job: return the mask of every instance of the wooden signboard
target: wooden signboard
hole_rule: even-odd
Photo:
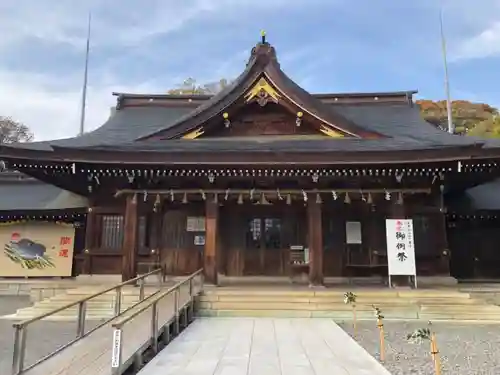
[[[0,225],[0,277],[56,277],[71,276],[72,270],[75,229],[72,225],[53,223],[27,222]]]

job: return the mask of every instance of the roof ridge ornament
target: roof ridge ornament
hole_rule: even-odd
[[[261,44],[265,44],[267,43],[266,40],[266,32],[265,30],[261,30],[260,34],[261,36]]]

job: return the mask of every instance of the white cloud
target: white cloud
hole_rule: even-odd
[[[469,0],[446,0],[444,8],[444,18],[446,36],[449,42],[450,58],[453,61],[484,58],[500,55],[500,0],[484,0],[474,3]]]
[[[460,42],[454,50],[452,50],[452,56],[454,60],[459,60],[483,58],[496,56],[500,55],[500,20],[490,25],[489,27],[479,33]]]
[[[92,46],[103,51],[109,47],[121,49],[124,54],[133,47],[146,43],[153,37],[170,33],[187,26],[190,22],[211,17],[217,19],[237,14],[243,18],[250,9],[253,13],[259,9],[268,11],[281,7],[305,6],[302,0],[272,0],[265,2],[256,2],[252,0],[170,0],[88,0],[84,1],[68,0],[19,0],[15,2],[0,1],[0,54],[5,54],[14,59],[36,61],[37,55],[21,56],[20,47],[24,45],[24,53],[35,43],[48,44],[64,53],[76,49],[81,53],[85,45],[88,12],[92,10]],[[81,100],[82,68],[80,63],[65,72],[41,70],[37,74],[12,64],[8,66],[0,60],[0,115],[9,116],[30,126],[37,140],[55,139],[74,135],[78,132]],[[155,81],[130,83],[129,77],[119,77],[110,62],[123,54],[111,56],[106,63],[91,56],[91,73],[86,116],[87,131],[101,125],[109,114],[110,107],[115,104],[116,98],[111,95],[112,91],[125,92],[164,92],[166,87]],[[234,58],[224,61],[214,72],[214,76],[226,76],[221,72],[233,69],[236,64],[243,69],[247,52],[233,54]],[[179,77],[162,76],[163,85]],[[309,4],[325,2],[333,0],[311,0]]]
[[[28,125],[35,134],[36,140],[56,139],[74,136],[79,132],[79,124],[81,104],[81,91],[76,87],[72,88],[68,87],[64,88],[50,89],[50,82],[46,76],[27,73],[17,73],[10,71],[0,71],[0,112],[10,116],[14,119]],[[118,84],[114,85],[97,85],[89,87],[86,116],[86,130],[92,130],[104,122],[109,115],[111,106],[115,105],[117,99],[111,95],[113,91],[124,92],[157,92],[159,88],[149,85],[126,86]]]

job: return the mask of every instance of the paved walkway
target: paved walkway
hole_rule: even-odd
[[[391,375],[388,371],[381,365],[336,324],[330,319],[215,318],[214,318],[198,319],[142,369],[138,375],[295,375]]]

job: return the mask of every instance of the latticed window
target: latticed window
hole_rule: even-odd
[[[121,215],[102,215],[101,218],[101,230],[100,247],[107,249],[121,249],[123,244],[124,234],[124,217]]]
[[[121,215],[101,215],[101,226],[100,247],[104,249],[114,249],[119,250],[123,248],[124,232],[124,217]],[[143,249],[148,246],[147,235],[147,221],[145,216],[140,216],[138,224],[138,245],[139,249]]]

